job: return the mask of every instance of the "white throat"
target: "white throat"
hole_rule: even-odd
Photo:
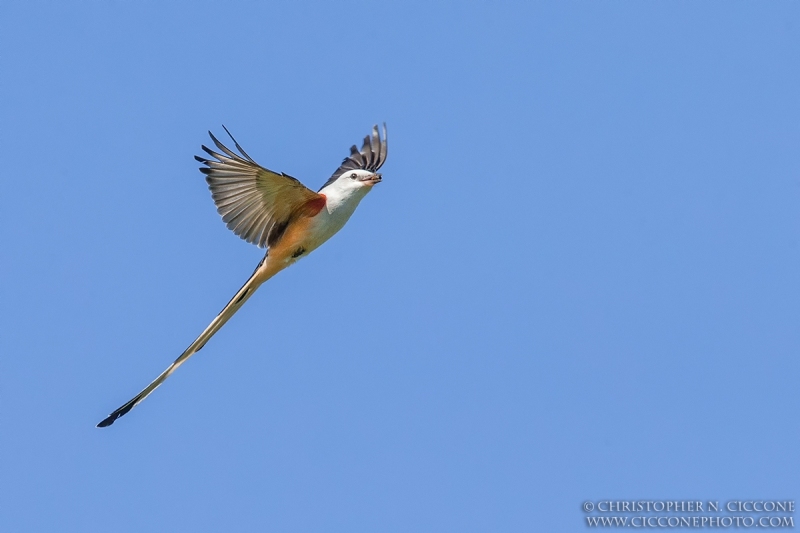
[[[326,205],[315,218],[314,228],[318,242],[315,247],[330,238],[344,226],[351,216],[360,202],[372,187],[344,187],[337,180],[318,192],[326,196]]]

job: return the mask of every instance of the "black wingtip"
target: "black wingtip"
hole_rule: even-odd
[[[239,151],[245,159],[255,164],[255,162],[244,150],[239,144],[224,124],[222,124],[222,127],[228,135],[233,142],[235,146]]]

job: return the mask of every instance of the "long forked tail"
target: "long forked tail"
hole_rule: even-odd
[[[97,427],[106,427],[112,425],[117,419],[126,414],[155,390],[182,364],[190,357],[202,349],[206,343],[242,306],[246,301],[265,280],[257,274],[264,263],[263,260],[256,269],[253,274],[217,316],[195,340],[173,363],[142,391],[129,401],[120,407],[103,420],[97,424]]]

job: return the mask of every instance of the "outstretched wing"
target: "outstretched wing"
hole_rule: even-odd
[[[336,180],[339,176],[348,171],[361,169],[375,172],[382,166],[386,159],[388,151],[387,130],[384,122],[382,138],[379,132],[377,124],[374,126],[371,135],[366,136],[360,152],[354,144],[350,150],[350,155],[344,159],[342,163],[320,190]]]
[[[202,149],[214,159],[195,156],[194,158],[207,166],[199,169],[204,173],[218,211],[229,229],[243,239],[260,247],[270,247],[276,244],[293,218],[308,214],[315,214],[320,204],[324,205],[324,197],[308,189],[296,179],[283,173],[279,174],[260,166],[231,138],[241,155],[234,152],[222,144],[213,134],[208,132],[216,147],[223,153],[218,153],[202,145]]]

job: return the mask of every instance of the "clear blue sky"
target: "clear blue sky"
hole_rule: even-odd
[[[585,531],[581,502],[606,498],[790,498],[800,497],[800,327],[800,8],[796,2],[173,2],[8,2],[0,19],[0,144],[3,153],[0,225],[0,529],[5,531],[81,531],[482,532]],[[325,246],[266,284],[210,343],[152,396],[108,430],[95,424],[160,373],[209,322],[252,271],[263,253],[230,233],[219,219],[193,155],[224,123],[255,160],[318,188],[374,123],[389,126],[390,150],[383,181],[365,200],[347,226]]]

